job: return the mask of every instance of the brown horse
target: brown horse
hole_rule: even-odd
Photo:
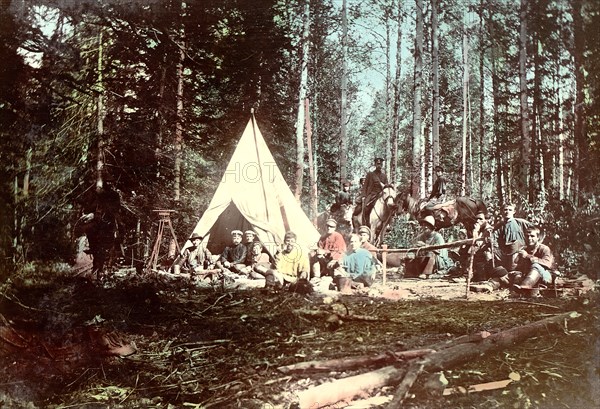
[[[476,215],[479,213],[487,214],[487,209],[485,203],[479,199],[463,196],[441,203],[429,204],[427,200],[418,200],[413,198],[407,191],[398,196],[397,204],[401,211],[406,212],[415,219],[420,220],[428,215],[432,215],[436,222],[435,230],[445,228],[461,223],[467,228],[467,231],[471,231],[476,221]]]
[[[375,246],[379,246],[381,243],[387,227],[392,219],[395,215],[397,210],[396,198],[397,194],[396,189],[390,185],[386,185],[383,189],[379,196],[375,201],[369,214],[367,222],[372,232],[372,242]],[[357,228],[361,225],[360,214],[359,215],[355,215],[354,222],[355,227]]]

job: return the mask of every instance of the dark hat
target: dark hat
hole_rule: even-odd
[[[442,166],[438,165],[436,166],[435,166],[434,170],[437,171],[441,171],[443,172],[444,170]]]
[[[289,239],[297,239],[297,235],[293,232],[292,231],[287,231],[284,237],[284,240]]]
[[[262,247],[262,245],[261,241],[257,238],[255,238],[252,243],[252,246],[254,246],[258,245]]]
[[[193,233],[191,237],[188,239],[192,242],[197,239],[202,240],[203,240],[203,237],[196,233]]]
[[[383,163],[384,161],[384,159],[380,157],[376,157],[374,160],[375,163]]]
[[[350,182],[348,181],[344,181],[342,184],[342,186],[350,186]]]

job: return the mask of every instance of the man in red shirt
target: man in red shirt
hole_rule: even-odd
[[[337,223],[334,219],[328,219],[326,222],[326,231],[318,241],[316,253],[311,261],[312,265],[312,277],[318,279],[323,275],[332,276],[334,267],[346,251],[346,244],[342,235],[336,231]]]

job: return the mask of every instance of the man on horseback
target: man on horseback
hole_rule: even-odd
[[[437,176],[433,186],[429,197],[428,198],[429,201],[439,202],[443,202],[446,192],[446,181],[443,175],[443,168],[439,165],[435,167],[436,176]]]
[[[361,214],[362,225],[369,225],[369,215],[374,203],[380,195],[384,187],[389,184],[386,174],[382,171],[383,159],[378,157],[374,159],[375,170],[367,173],[362,188],[362,204],[356,208],[354,214],[357,215]]]

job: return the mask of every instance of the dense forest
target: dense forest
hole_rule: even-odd
[[[598,262],[600,195],[600,146],[600,2],[593,0],[299,0],[76,0],[2,0],[0,14],[0,251],[3,279],[29,263],[72,260],[76,220],[100,206],[111,221],[119,254],[130,259],[144,260],[156,228],[156,209],[176,209],[174,221],[178,237],[186,237],[206,208],[252,111],[283,174],[310,217],[330,204],[343,179],[356,185],[378,155],[384,157],[390,182],[417,197],[425,197],[432,186],[434,165],[444,166],[451,196],[468,195],[482,198],[492,211],[506,201],[517,203],[521,215],[544,225],[562,263],[592,272]],[[318,197],[310,197],[315,185]]]

